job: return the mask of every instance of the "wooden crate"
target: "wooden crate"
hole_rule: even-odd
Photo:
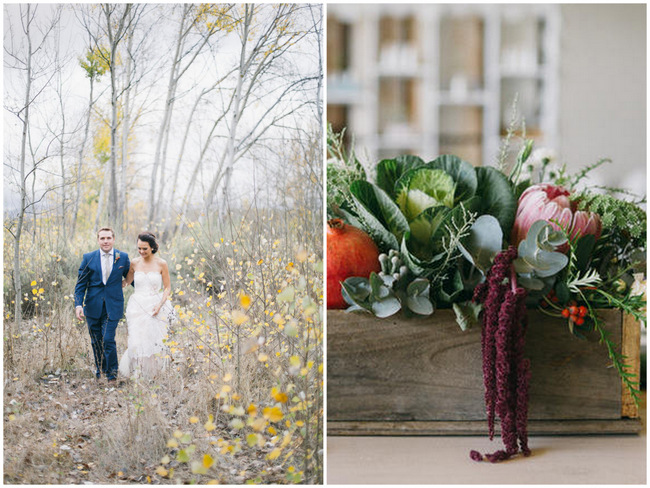
[[[432,317],[407,319],[400,317],[379,320],[370,315],[329,310],[327,317],[327,435],[470,435],[487,433],[479,327],[462,333],[451,310],[438,310]],[[637,433],[642,428],[637,409],[608,358],[605,345],[576,338],[570,334],[565,321],[551,318],[537,311],[530,310],[525,355],[531,360],[531,375],[529,413],[529,433],[534,434]],[[621,345],[638,375],[640,359],[639,324],[615,310],[601,310],[613,342]]]

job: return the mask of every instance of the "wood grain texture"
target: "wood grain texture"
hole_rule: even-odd
[[[479,435],[484,436],[488,434],[487,423],[483,421],[422,421],[400,422],[378,422],[366,421],[356,422],[342,421],[328,422],[327,429],[327,435],[371,436],[397,436],[401,435],[416,436],[439,435]],[[528,433],[533,436],[546,435],[635,434],[644,429],[640,419],[621,418],[614,420],[532,420],[528,422]],[[498,422],[495,426],[496,432],[500,434],[500,427]]]
[[[438,310],[432,317],[408,319],[396,318],[380,320],[368,315],[329,310],[327,326],[327,359],[328,431],[338,425],[330,422],[359,423],[377,423],[415,425],[411,422],[446,423],[483,421],[485,416],[479,328],[461,333],[451,310]],[[532,310],[529,320],[526,355],[531,359],[530,420],[617,420],[621,418],[622,388],[619,377],[610,364],[605,347],[594,340],[580,340],[570,334],[564,321],[552,319]],[[613,341],[621,343],[621,313],[615,310],[603,310],[602,314],[606,321]]]
[[[631,316],[627,314],[623,316],[623,330],[622,347],[621,352],[627,359],[626,363],[631,366],[626,370],[638,377],[640,373],[640,344],[641,328],[640,323]],[[627,388],[622,384],[622,416],[630,418],[639,418],[639,410]]]

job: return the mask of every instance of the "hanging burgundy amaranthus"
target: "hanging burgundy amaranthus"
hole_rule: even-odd
[[[527,324],[527,315],[525,301],[527,293],[525,289],[517,286],[513,262],[517,257],[517,250],[512,246],[497,255],[484,283],[476,287],[473,298],[475,302],[483,303],[482,328],[482,350],[486,408],[490,441],[495,435],[495,414],[501,420],[501,436],[505,449],[484,456],[476,451],[471,451],[470,457],[478,462],[485,459],[491,462],[496,462],[510,458],[521,450],[525,456],[530,455],[527,432],[528,402],[528,387],[530,375],[530,367],[529,360],[524,358],[525,332]]]

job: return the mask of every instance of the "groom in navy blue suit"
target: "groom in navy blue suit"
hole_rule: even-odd
[[[79,271],[75,292],[76,315],[78,320],[86,319],[91,339],[91,343],[95,361],[97,379],[103,373],[110,382],[116,379],[118,368],[118,359],[115,338],[116,329],[119,321],[123,317],[124,301],[122,282],[130,267],[130,260],[126,253],[113,248],[115,238],[113,230],[109,228],[101,228],[96,235],[100,249],[84,254]]]

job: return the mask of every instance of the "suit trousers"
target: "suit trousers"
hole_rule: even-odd
[[[119,320],[111,320],[108,316],[105,303],[102,308],[102,314],[97,320],[86,316],[96,368],[96,377],[99,378],[102,372],[108,380],[116,379],[118,370],[118,359],[115,339],[116,331]]]

